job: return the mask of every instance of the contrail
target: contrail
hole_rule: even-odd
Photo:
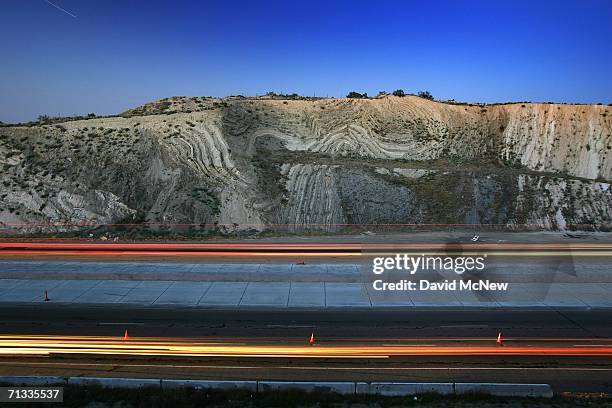
[[[77,16],[64,9],[56,4],[55,4],[48,0],[43,0],[48,4],[65,13],[74,18],[77,18]]]

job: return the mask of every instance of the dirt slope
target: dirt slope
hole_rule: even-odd
[[[129,222],[206,224],[206,231],[264,229],[267,224],[284,224],[289,231],[318,230],[337,232],[340,224],[453,223],[533,224],[542,229],[609,229],[612,222],[612,194],[608,186],[612,176],[612,110],[609,106],[540,104],[461,105],[436,102],[410,96],[401,98],[389,96],[376,99],[289,100],[254,98],[170,98],[130,110],[119,117],[97,118],[46,125],[0,127],[0,224],[32,226],[18,231],[49,231],[33,225],[53,223],[106,223]]]

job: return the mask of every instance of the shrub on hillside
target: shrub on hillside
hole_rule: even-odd
[[[404,91],[402,89],[398,89],[392,92],[393,95],[399,97],[404,97],[405,95]]]
[[[366,98],[368,97],[367,93],[363,93],[362,95],[361,93],[354,91],[352,91],[347,94],[347,98]]]
[[[430,100],[434,100],[434,98],[429,91],[420,91],[418,94],[419,97]]]

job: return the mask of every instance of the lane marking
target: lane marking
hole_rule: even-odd
[[[408,345],[410,347],[414,346],[415,347],[435,347],[438,345],[434,344],[412,344]],[[385,347],[401,347],[405,345],[394,343],[383,343],[382,346]]]
[[[607,347],[610,345],[606,344],[580,344],[576,345],[573,345],[573,347]]]

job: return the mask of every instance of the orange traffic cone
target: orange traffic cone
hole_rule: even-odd
[[[314,333],[312,333],[309,340],[309,344],[312,346],[313,346],[315,342]]]
[[[50,300],[48,296],[48,292],[45,288],[44,295],[44,301],[46,302]]]
[[[498,335],[496,342],[499,346],[502,346],[503,345],[503,341],[501,331]]]
[[[126,341],[129,339],[128,331],[126,328],[123,338],[123,340]]]

